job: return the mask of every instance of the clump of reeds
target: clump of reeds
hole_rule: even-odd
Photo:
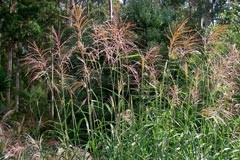
[[[239,64],[240,56],[239,52],[234,45],[232,47],[231,45],[229,52],[221,57],[217,58],[216,59],[211,61],[212,62],[211,66],[212,72],[211,78],[212,84],[212,92],[217,93],[215,92],[221,91],[222,95],[217,101],[218,105],[223,107],[227,109],[228,109],[234,106],[237,102],[235,98],[239,90],[239,86],[238,79],[240,71],[240,66]]]
[[[208,50],[210,52],[215,50],[209,50],[211,49],[215,48],[213,47],[222,42],[224,42],[220,39],[224,36],[222,35],[225,35],[227,31],[228,25],[219,25],[217,26],[213,29],[206,32],[207,35],[203,37],[203,43],[205,50]]]
[[[215,114],[214,120],[217,121],[223,122],[224,118],[228,118],[232,116],[234,112],[231,111],[232,108],[235,108],[237,102],[235,98],[238,93],[239,89],[238,76],[239,78],[240,68],[239,62],[240,58],[239,51],[237,50],[235,45],[229,45],[222,40],[222,37],[226,34],[227,25],[220,25],[215,28],[207,37],[206,35],[204,47],[207,53],[208,57],[207,61],[210,73],[209,77],[210,83],[209,87],[211,91],[212,95],[221,95],[215,98],[215,106],[209,108],[203,109],[201,113],[206,116],[213,117]],[[228,49],[223,52],[219,51],[219,45]]]
[[[91,37],[93,43],[88,45],[83,44],[83,37],[89,21],[85,14],[84,8],[80,5],[73,4],[70,20],[76,32],[77,42],[74,46],[68,47],[67,42],[72,38],[62,42],[61,37],[54,29],[52,33],[52,47],[42,50],[34,42],[30,48],[30,53],[23,60],[27,72],[32,82],[43,78],[50,89],[53,98],[60,100],[65,104],[65,94],[73,94],[75,89],[81,87],[84,91],[82,102],[77,105],[71,99],[68,105],[64,105],[64,114],[58,114],[60,122],[56,122],[61,126],[56,131],[63,146],[58,145],[58,157],[70,158],[75,159],[80,158],[91,159],[91,154],[77,145],[81,141],[79,137],[81,122],[85,122],[89,138],[88,144],[95,153],[97,158],[104,159],[114,158],[119,159],[125,157],[135,159],[165,159],[169,157],[173,159],[203,159],[211,157],[213,159],[219,158],[220,153],[223,159],[229,156],[224,152],[232,147],[236,149],[236,145],[231,142],[231,137],[229,129],[227,135],[217,128],[215,124],[222,123],[226,124],[225,119],[232,118],[232,113],[225,108],[225,103],[234,104],[234,95],[238,90],[236,81],[239,71],[238,61],[240,60],[239,53],[233,45],[228,54],[212,57],[208,55],[211,47],[211,51],[223,28],[218,29],[204,41],[205,53],[200,54],[202,62],[186,58],[194,52],[202,42],[197,32],[188,28],[186,20],[172,28],[168,36],[170,42],[169,49],[170,60],[184,60],[184,64],[180,63],[176,71],[169,67],[168,61],[161,67],[160,47],[154,47],[145,52],[140,50],[135,43],[133,28],[133,24],[122,21],[116,11],[116,16],[112,22],[107,21],[102,24],[93,24]],[[28,136],[27,143],[35,154],[30,155],[36,158],[41,158],[42,140],[37,141]],[[70,75],[71,66],[71,57],[75,52],[77,56],[76,74]],[[104,108],[111,114],[111,122],[98,118],[98,110],[104,116]],[[199,113],[203,116],[214,120],[214,124],[196,115]],[[76,114],[82,113],[84,118],[78,121]],[[212,96],[221,89],[222,97]],[[136,116],[135,111],[141,107],[146,107]],[[237,155],[236,150],[231,150],[233,157]],[[225,144],[225,138],[229,138],[227,148]],[[83,107],[88,107],[88,112],[83,111]],[[203,94],[208,94],[213,97],[208,98]],[[69,126],[67,119],[71,121]],[[198,106],[202,107],[200,112]],[[209,87],[206,92],[205,87]],[[70,138],[72,133],[74,138]],[[207,146],[207,142],[212,144]]]
[[[198,32],[187,27],[188,19],[187,19],[183,21],[182,22],[175,25],[171,28],[170,27],[169,32],[167,36],[169,40],[169,46],[168,50],[169,50],[168,54],[170,58],[175,59],[179,59],[183,58],[187,56],[195,50],[196,50],[196,48],[200,43],[201,41]]]
[[[86,49],[83,42],[83,35],[86,31],[88,29],[88,25],[90,21],[87,16],[85,10],[85,9],[82,4],[78,5],[73,1],[73,5],[71,11],[70,9],[70,13],[69,17],[66,18],[70,20],[70,23],[74,28],[77,34],[78,41],[77,44],[78,47],[81,52],[86,52]]]
[[[30,44],[29,48],[29,52],[22,60],[22,64],[25,68],[26,74],[30,79],[30,82],[36,81],[42,79],[45,81],[48,89],[51,94],[51,99],[52,117],[54,117],[54,107],[56,107],[54,103],[56,102],[55,99],[59,99],[64,106],[64,94],[68,93],[72,94],[71,86],[66,82],[73,78],[69,73],[71,66],[72,68],[70,58],[75,51],[77,47],[69,47],[65,44],[70,41],[72,37],[70,37],[66,40],[62,41],[61,35],[58,34],[55,29],[52,29],[51,40],[53,41],[53,45],[49,48],[42,49],[38,47],[38,45],[34,42]]]

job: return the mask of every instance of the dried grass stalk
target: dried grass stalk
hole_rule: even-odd
[[[187,19],[182,22],[178,24],[177,24],[172,28],[169,29],[169,33],[167,36],[169,40],[169,57],[173,59],[179,59],[186,57],[189,53],[193,52],[200,43],[200,40],[198,32],[187,27],[188,19]]]

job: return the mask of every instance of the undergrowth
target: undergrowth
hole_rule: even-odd
[[[38,89],[40,97],[28,94],[31,99],[31,115],[25,118],[32,119],[32,127],[36,126],[36,130],[24,128],[25,116],[20,123],[7,122],[6,116],[0,123],[0,131],[3,143],[1,147],[4,159],[117,159],[232,159],[240,158],[239,97],[239,52],[236,45],[228,43],[224,38],[228,26],[222,25],[211,27],[203,34],[188,27],[188,19],[170,28],[167,36],[169,44],[167,53],[161,53],[160,45],[146,50],[139,49],[135,43],[134,25],[123,21],[116,15],[112,23],[108,21],[101,24],[94,24],[85,16],[85,12],[81,5],[74,5],[71,13],[72,35],[67,38],[64,32],[60,36],[53,28],[49,43],[39,46],[35,43],[31,43],[28,55],[22,59],[27,76],[31,82],[46,86],[47,90]],[[86,44],[84,40],[85,32],[90,32],[91,43]],[[47,116],[38,105],[43,104],[52,114]],[[12,126],[16,126],[17,131],[13,131]],[[44,103],[42,102],[44,98],[48,100]],[[33,108],[34,102],[37,108]],[[48,92],[49,96],[43,95]],[[169,56],[163,58],[164,54]],[[17,141],[11,138],[16,137]]]

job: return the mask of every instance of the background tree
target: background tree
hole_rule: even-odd
[[[8,87],[7,98],[7,105],[9,110],[11,107],[11,91],[13,88],[11,84],[13,84],[13,78],[12,74],[13,72],[13,68],[17,68],[14,71],[16,75],[15,78],[15,106],[18,110],[19,105],[20,69],[20,65],[19,58],[24,54],[23,50],[26,50],[29,41],[34,40],[37,36],[38,41],[42,41],[44,38],[43,33],[47,33],[51,26],[57,24],[55,18],[59,16],[59,11],[52,1],[42,1],[22,0],[17,1],[3,1],[1,6],[0,11],[1,26],[0,31],[3,41],[1,41],[1,51],[6,55],[8,62],[7,68],[8,72],[8,77],[11,82]],[[13,62],[15,63],[13,66]]]
[[[179,6],[183,5],[184,1],[181,0],[177,1],[173,1],[169,0],[165,1],[145,0],[141,0],[137,1],[133,0],[129,0],[127,5],[127,9],[126,18],[130,21],[137,25],[137,29],[136,32],[139,36],[141,46],[150,46],[159,45],[160,43],[164,43],[166,40],[165,36],[166,28],[172,23],[178,19],[181,19],[181,16],[177,15],[177,9],[180,8]]]

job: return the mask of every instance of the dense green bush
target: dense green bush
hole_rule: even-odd
[[[176,18],[176,12],[173,7],[169,5],[169,6],[163,4],[159,1],[139,0],[141,1],[130,0],[128,5],[127,8],[126,18],[130,21],[137,25],[136,26],[136,32],[139,36],[140,44],[140,46],[146,46],[146,45],[150,47],[153,46],[158,45],[161,43],[166,43],[166,39],[165,35],[166,29]]]

